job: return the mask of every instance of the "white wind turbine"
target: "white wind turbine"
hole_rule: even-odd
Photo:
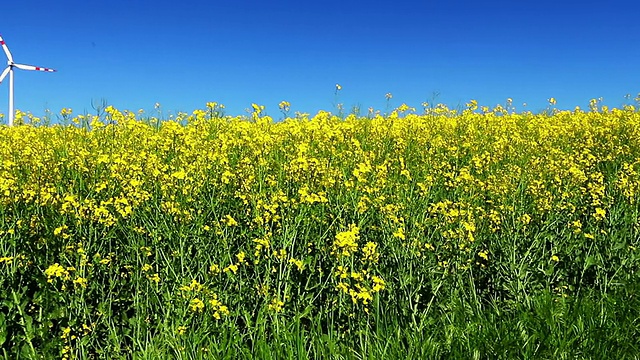
[[[8,64],[7,68],[4,70],[0,76],[0,84],[9,73],[9,118],[8,125],[11,126],[13,125],[14,115],[14,78],[13,69],[14,67],[19,69],[26,70],[32,70],[48,72],[55,72],[56,70],[28,65],[18,64],[14,63],[12,55],[7,46],[1,35],[0,36],[0,43],[6,55],[8,60],[7,64]]]

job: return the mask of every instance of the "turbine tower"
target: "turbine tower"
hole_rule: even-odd
[[[9,116],[8,125],[13,127],[14,113],[14,76],[13,71],[14,67],[19,69],[26,70],[31,70],[49,72],[55,72],[56,70],[28,65],[14,63],[12,55],[7,46],[1,35],[0,36],[0,43],[8,60],[7,64],[8,64],[7,68],[4,70],[0,76],[0,84],[8,74],[9,76]]]

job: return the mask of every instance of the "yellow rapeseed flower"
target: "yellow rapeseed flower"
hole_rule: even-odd
[[[230,264],[230,265],[224,268],[223,271],[226,273],[230,271],[234,274],[236,274],[238,270],[238,266],[234,264]]]
[[[197,298],[191,299],[189,307],[192,312],[201,312],[204,310],[204,306],[205,306],[203,301]]]
[[[226,215],[222,221],[222,222],[228,226],[238,226],[238,222],[232,217],[230,215]]]
[[[284,302],[274,297],[268,306],[268,309],[276,313],[282,312],[284,304]]]
[[[50,283],[52,279],[53,278],[65,277],[69,275],[69,272],[63,267],[59,264],[58,263],[54,263],[54,264],[50,266],[45,270],[45,274],[49,279]]]
[[[393,237],[399,238],[399,239],[403,240],[407,239],[406,238],[404,231],[404,227],[400,227],[393,232]]]
[[[73,283],[78,286],[85,288],[86,288],[88,282],[86,278],[81,277],[77,277],[77,278],[73,280]]]
[[[377,262],[379,259],[379,254],[377,251],[377,244],[373,242],[368,242],[363,246],[362,251],[362,260],[365,261]]]
[[[304,263],[300,260],[294,259],[296,258],[291,258],[290,260],[289,258],[289,263],[293,264],[297,267],[298,271],[303,271],[304,267]]]
[[[216,264],[212,264],[211,266],[210,264],[209,270],[212,275],[216,275],[220,273],[221,271],[220,267]]]
[[[290,103],[286,101],[283,101],[279,103],[279,107],[282,111],[286,112],[289,111],[291,105]]]
[[[372,289],[373,292],[378,292],[384,289],[386,285],[384,279],[378,276],[373,275],[372,278],[374,285]]]
[[[594,218],[598,221],[599,221],[603,220],[606,216],[606,210],[603,209],[598,207],[599,208],[596,208],[594,213],[593,214]]]
[[[355,224],[349,225],[349,230],[341,232],[336,234],[334,243],[333,244],[333,254],[340,256],[348,257],[358,249],[359,229]]]
[[[158,273],[154,273],[154,274],[146,276],[148,280],[149,280],[158,284],[161,280]]]

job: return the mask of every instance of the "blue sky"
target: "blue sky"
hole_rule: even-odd
[[[44,1],[11,1],[2,5],[0,31],[17,62],[57,69],[56,73],[15,71],[15,107],[41,116],[46,108],[56,112],[68,106],[76,113],[93,112],[92,103],[103,99],[120,109],[153,111],[154,103],[160,103],[165,114],[204,108],[206,102],[215,101],[226,105],[228,114],[241,115],[253,102],[266,106],[268,115],[279,117],[278,103],[285,99],[293,105],[291,111],[314,113],[321,109],[333,111],[336,100],[348,110],[353,106],[386,110],[385,93],[392,93],[391,107],[404,103],[419,108],[424,101],[445,103],[453,107],[475,98],[483,105],[503,104],[510,96],[518,109],[542,110],[550,97],[555,97],[559,108],[587,107],[590,98],[603,97],[606,105],[621,106],[627,93],[635,97],[640,91],[640,22],[636,21],[640,5],[622,1],[597,2],[590,0],[580,2],[542,1],[515,2],[370,0],[280,1],[198,1],[74,0]],[[8,106],[8,80],[0,84],[0,112],[6,113]],[[334,96],[336,82],[343,86],[338,99]]]

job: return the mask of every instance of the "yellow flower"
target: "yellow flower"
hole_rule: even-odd
[[[349,256],[357,250],[358,246],[357,242],[359,238],[359,228],[355,224],[351,224],[348,231],[344,231],[339,233],[335,236],[335,240],[333,246],[333,254],[340,256]]]
[[[191,300],[190,304],[190,308],[192,312],[202,312],[204,309],[204,302],[201,300],[197,298],[195,298]]]
[[[569,226],[574,229],[573,230],[574,234],[577,234],[581,232],[582,230],[582,224],[580,220],[576,220],[572,222],[571,222]]]
[[[67,231],[68,227],[65,225],[61,225],[63,226],[58,227],[55,229],[54,230],[54,234],[55,236],[59,236],[63,234],[66,229]]]
[[[287,253],[286,249],[281,249],[277,251],[273,251],[273,256],[281,260],[285,258],[287,254]]]
[[[147,275],[147,279],[158,284],[161,280],[158,273],[155,273],[151,275]]]
[[[171,174],[171,176],[179,180],[184,180],[186,177],[186,172],[182,170],[178,171],[177,171]]]
[[[238,223],[234,218],[229,215],[226,215],[224,219],[221,221],[224,223],[228,226],[237,226],[238,224]]]
[[[140,248],[140,250],[145,256],[150,257],[152,255],[151,248],[149,247],[144,246]]]
[[[291,105],[290,103],[286,101],[282,101],[281,103],[280,101],[279,107],[281,110],[286,112],[289,111]]]
[[[348,293],[349,289],[348,285],[347,284],[343,282],[339,282],[337,286],[336,284],[336,289],[345,293]]]
[[[289,261],[289,263],[293,264],[297,267],[298,271],[303,271],[304,265],[304,263],[300,260],[294,259],[296,258],[291,258]]]
[[[234,274],[236,274],[238,270],[238,266],[234,264],[231,264],[222,270],[225,272],[229,272],[230,271]]]
[[[87,279],[82,277],[77,277],[77,278],[73,280],[73,283],[78,286],[85,288],[87,285]]]
[[[488,261],[488,252],[486,251],[480,251],[479,253],[478,251],[478,256],[482,258],[487,261]]]
[[[179,288],[179,290],[184,291],[193,291],[198,292],[202,290],[203,289],[203,285],[198,282],[197,280],[193,279],[192,280],[189,285],[184,285]]]
[[[524,225],[528,225],[531,221],[531,216],[527,214],[524,214],[519,218],[520,222]]]
[[[551,260],[557,262],[561,261],[560,260],[558,256],[556,255],[552,255]]]
[[[372,287],[373,292],[378,292],[384,289],[385,289],[385,281],[380,277],[374,275],[372,278],[374,284],[373,289]]]
[[[49,278],[55,278],[59,277],[68,276],[69,274],[67,270],[59,264],[58,263],[54,263],[54,264],[48,267],[45,271],[45,275]]]
[[[361,273],[356,272],[352,272],[351,274],[351,278],[357,281],[362,281],[363,279],[363,277]]]
[[[368,242],[363,246],[362,251],[362,260],[365,261],[370,261],[376,263],[379,259],[379,253],[377,253],[377,244],[373,242]]]
[[[348,268],[343,266],[338,266],[336,271],[334,275],[338,276],[343,279],[348,277]]]
[[[221,271],[220,267],[216,264],[213,264],[209,267],[209,271],[214,275],[216,275],[221,272]]]
[[[598,207],[597,209],[596,207],[594,214],[593,213],[594,218],[598,221],[600,221],[604,219],[606,215],[606,210],[603,209]]]
[[[393,232],[393,236],[402,240],[405,240],[406,238],[403,227],[399,227],[396,231]]]
[[[276,313],[278,313],[282,311],[283,310],[284,302],[276,298],[274,298],[268,306],[268,309]]]

